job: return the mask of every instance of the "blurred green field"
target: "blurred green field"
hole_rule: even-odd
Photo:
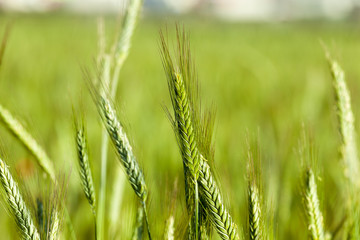
[[[176,178],[179,183],[176,224],[182,229],[185,207],[182,162],[171,126],[162,108],[163,104],[170,106],[166,80],[159,53],[159,29],[167,29],[170,40],[174,38],[175,22],[183,23],[190,34],[191,46],[196,63],[203,106],[216,106],[216,122],[214,134],[216,172],[224,197],[239,228],[246,228],[247,215],[246,184],[246,135],[259,136],[262,159],[262,169],[263,187],[274,223],[274,230],[278,239],[305,239],[307,234],[301,194],[301,164],[298,151],[302,123],[313,135],[317,148],[320,173],[320,196],[327,230],[334,231],[341,220],[344,200],[343,175],[338,153],[339,135],[337,129],[331,79],[320,41],[325,42],[344,68],[352,97],[353,109],[356,119],[360,119],[358,104],[360,100],[359,89],[360,71],[358,57],[360,53],[360,32],[356,23],[337,22],[267,23],[227,23],[205,18],[188,18],[182,19],[145,17],[141,19],[134,36],[129,57],[121,73],[116,104],[128,131],[144,171],[150,193],[150,225],[156,239],[160,239],[169,211],[170,194]],[[88,130],[92,166],[97,188],[100,175],[100,143],[101,123],[82,76],[82,67],[93,68],[97,52],[96,17],[65,15],[1,15],[0,31],[4,30],[5,23],[12,19],[13,25],[0,74],[0,102],[22,120],[45,148],[55,163],[58,172],[70,174],[67,196],[67,203],[79,239],[91,239],[93,235],[93,221],[90,209],[82,192],[77,172],[72,111],[73,106],[84,111]],[[33,158],[4,127],[0,124],[0,143],[2,155],[13,170]],[[136,196],[126,182],[121,211],[117,239],[130,239],[136,209]],[[0,212],[0,230],[7,239],[17,239],[15,225],[2,206]],[[116,18],[108,17],[106,21],[106,31],[110,43],[119,25]],[[109,168],[110,181],[119,164],[114,155],[110,155]],[[37,172],[25,177],[30,182],[38,182]],[[108,194],[115,190],[109,182]],[[355,128],[360,129],[358,120]]]

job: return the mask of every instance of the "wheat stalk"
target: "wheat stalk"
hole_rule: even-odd
[[[53,164],[46,153],[42,148],[30,134],[15,117],[13,117],[11,113],[5,108],[0,104],[0,119],[10,131],[14,135],[18,138],[23,145],[35,156],[37,162],[46,174],[50,177],[52,181],[55,181],[55,175],[54,168]]]
[[[132,240],[139,240],[143,239],[144,221],[144,210],[142,206],[140,208],[139,206],[136,217],[136,221],[132,238]]]
[[[128,55],[130,47],[131,40],[133,35],[137,20],[141,10],[143,0],[131,0],[129,5],[127,9],[126,15],[124,19],[122,31],[120,35],[120,39],[114,43],[116,45],[115,50],[115,54],[110,58],[109,54],[104,54],[105,44],[102,44],[104,38],[104,34],[100,33],[100,38],[99,43],[100,45],[99,58],[100,60],[103,56],[100,55],[106,55],[105,62],[107,65],[103,75],[107,75],[104,79],[107,88],[110,88],[111,84],[111,96],[114,100],[116,94],[120,71]],[[101,172],[99,196],[97,224],[99,227],[98,238],[102,239],[104,235],[105,213],[106,196],[107,176],[107,163],[108,143],[109,141],[105,131],[102,132],[101,155]],[[110,66],[113,62],[114,59],[116,63],[115,68],[111,77],[110,74]],[[110,77],[112,80],[110,83]],[[119,215],[113,215],[116,217]]]
[[[210,217],[211,222],[222,239],[227,240],[239,239],[236,226],[224,204],[221,196],[220,191],[212,175],[210,167],[202,156],[200,159],[200,168],[201,166],[199,177],[200,190],[201,194],[205,201],[204,205]]]
[[[76,123],[76,136],[77,150],[79,166],[79,172],[84,193],[92,209],[94,216],[96,215],[96,198],[92,174],[90,166],[88,152],[86,136],[84,128],[84,126],[78,126]]]
[[[323,240],[325,239],[324,228],[323,218],[322,214],[320,210],[320,205],[317,193],[317,187],[315,179],[315,175],[311,169],[308,169],[306,173],[306,183],[305,202],[308,218],[308,227],[310,234],[311,239],[314,240]]]
[[[30,212],[27,207],[18,187],[9,170],[5,164],[0,158],[0,180],[4,189],[7,201],[9,205],[12,215],[13,215],[22,235],[23,239],[30,240],[40,240],[40,237],[38,231],[35,226],[32,219]]]
[[[125,182],[127,181],[123,170],[120,166],[116,166],[115,175],[115,179],[113,180],[112,189],[112,195],[110,201],[109,217],[110,223],[110,234],[114,237],[118,229],[118,219],[122,214],[121,207],[123,199]]]

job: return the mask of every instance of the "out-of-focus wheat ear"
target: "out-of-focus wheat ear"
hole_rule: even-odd
[[[52,211],[50,219],[51,219],[50,224],[50,226],[48,234],[48,239],[51,240],[57,240],[59,239],[60,223],[59,216],[57,211]]]
[[[317,189],[317,185],[315,180],[315,176],[311,168],[306,171],[305,184],[306,189],[305,192],[305,202],[306,210],[308,218],[308,228],[311,239],[316,240],[324,240],[325,236],[323,216],[320,209],[320,202],[318,196]]]
[[[356,138],[356,134],[354,124],[354,116],[352,110],[350,93],[346,84],[344,71],[338,63],[338,62],[332,59],[328,51],[327,50],[326,54],[330,68],[333,80],[333,85],[335,96],[340,135],[342,144],[340,148],[342,159],[345,169],[345,175],[350,181],[358,191],[360,187],[359,174],[359,166],[357,149]]]
[[[136,218],[136,222],[134,228],[132,239],[133,240],[139,240],[143,239],[144,225],[144,208],[141,206],[139,206],[137,212]]]
[[[102,64],[106,49],[106,42],[105,25],[104,18],[102,17],[98,17],[97,22],[97,40],[98,46],[97,63],[97,67],[100,68]]]
[[[66,198],[67,184],[65,178],[60,175],[56,183],[46,183],[46,185],[41,184],[37,190],[38,191],[38,195],[36,199],[36,210],[38,217],[37,216],[38,229],[40,233],[40,238],[43,239],[53,239],[51,240],[59,239],[62,225],[63,222],[66,221],[67,216],[62,214],[66,213],[66,208],[64,207],[64,203]],[[41,219],[41,221],[38,220]]]
[[[224,204],[219,189],[211,172],[211,170],[205,159],[201,155],[200,162],[200,174],[198,179],[200,186],[200,192],[204,200],[203,205],[210,217],[212,223],[220,237],[225,240],[229,239],[231,240],[235,239],[239,239],[236,225]]]
[[[99,111],[101,115],[106,129],[114,145],[120,161],[125,170],[128,179],[135,193],[139,197],[144,208],[144,214],[147,223],[147,218],[146,203],[148,194],[144,176],[134,154],[126,134],[118,118],[114,107],[108,98],[104,95],[99,95],[98,104]],[[148,223],[147,228],[149,236],[151,238]]]
[[[162,239],[167,240],[174,240],[175,228],[175,220],[173,215],[170,215],[170,216],[167,220],[165,224],[164,238]]]
[[[9,24],[6,24],[5,31],[3,35],[3,36],[0,47],[0,67],[1,67],[3,60],[3,58],[5,51],[7,43],[11,28],[11,23],[7,23]]]
[[[4,124],[9,131],[32,153],[36,159],[38,163],[45,173],[50,177],[52,181],[55,181],[55,175],[54,168],[53,164],[48,156],[41,146],[37,142],[30,134],[22,125],[7,109],[0,105],[0,119]]]
[[[18,187],[9,170],[5,164],[0,158],[0,180],[3,187],[5,193],[4,196],[8,204],[10,211],[16,222],[21,234],[23,239],[30,240],[40,240],[40,236],[31,216],[30,212],[27,207]]]
[[[208,230],[206,225],[202,224],[201,226],[200,224],[200,235],[199,233],[200,237],[200,240],[206,240],[210,239],[209,237]]]
[[[77,151],[79,166],[79,173],[84,193],[92,209],[93,215],[96,216],[96,200],[95,189],[93,181],[92,173],[90,165],[89,158],[87,142],[86,136],[85,129],[84,125],[81,122],[80,125],[76,123],[76,137]]]
[[[123,21],[122,31],[119,39],[116,43],[115,54],[115,67],[113,76],[112,80],[111,91],[111,97],[115,96],[117,88],[119,76],[121,69],[129,53],[129,50],[131,45],[131,41],[136,25],[138,19],[143,5],[143,0],[131,0],[127,8],[125,17]]]

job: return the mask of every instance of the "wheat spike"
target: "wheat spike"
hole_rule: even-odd
[[[222,239],[227,240],[239,239],[236,226],[231,217],[228,211],[223,203],[220,191],[212,175],[210,168],[205,159],[201,157],[200,160],[200,168],[201,166],[199,177],[200,191],[202,196],[205,200],[205,204],[203,204],[207,210],[211,221],[216,230]]]
[[[342,158],[345,168],[345,175],[356,188],[360,188],[359,181],[359,168],[357,148],[355,131],[354,124],[354,117],[351,106],[351,100],[349,91],[346,84],[344,72],[340,66],[337,62],[331,59],[329,53],[327,53],[328,60],[330,67],[333,79],[333,86],[335,94],[338,121],[339,123],[339,129],[341,136],[342,145],[340,150]]]
[[[147,224],[147,230],[150,240],[151,238],[150,229],[149,229],[147,212],[146,207],[147,194],[148,194],[144,176],[133,152],[130,144],[126,134],[121,124],[116,115],[116,112],[109,99],[104,96],[99,96],[99,101],[98,106],[106,129],[113,143],[120,158],[120,161],[125,169],[126,174],[129,181],[132,187],[136,194],[141,200],[142,205],[144,212],[145,220]]]
[[[116,44],[117,44],[115,52],[115,61],[116,65],[112,79],[111,92],[111,97],[114,97],[116,93],[119,77],[120,72],[123,65],[128,56],[131,45],[131,40],[135,30],[136,24],[140,14],[143,4],[143,0],[131,0],[127,9],[122,28],[122,33],[121,31],[120,37]]]
[[[27,207],[19,190],[17,184],[14,180],[8,168],[0,158],[0,180],[5,191],[7,202],[18,226],[23,239],[30,240],[40,240],[40,237],[38,231],[35,226],[31,216],[30,212]]]
[[[188,168],[191,175],[191,180],[196,181],[198,177],[199,171],[199,156],[196,141],[195,135],[190,112],[190,108],[185,88],[184,81],[182,80],[182,76],[178,71],[174,75],[175,82],[174,83],[175,91],[174,91],[176,95],[174,99],[176,103],[175,110],[176,115],[175,116],[177,122],[178,132],[179,136],[182,155],[186,166]]]
[[[198,222],[199,216],[199,203],[198,185],[197,181],[199,176],[199,162],[198,137],[196,133],[196,125],[195,127],[196,114],[194,102],[194,94],[190,91],[195,91],[192,88],[196,79],[193,75],[193,67],[191,63],[190,49],[186,37],[185,33],[180,34],[180,29],[177,27],[177,33],[179,57],[177,64],[180,66],[175,66],[172,59],[166,42],[163,35],[161,33],[160,35],[162,51],[162,60],[165,72],[167,77],[168,85],[174,113],[173,127],[175,132],[182,157],[184,167],[185,179],[185,186],[187,207],[191,217],[191,222],[189,228],[190,235],[197,239],[199,228]]]
[[[85,133],[84,126],[78,126],[77,124],[76,129],[76,136],[77,150],[79,166],[79,172],[84,193],[92,209],[94,215],[96,215],[96,197],[95,193],[93,180],[89,160],[88,152],[86,135]]]
[[[134,32],[136,26],[137,20],[140,14],[142,3],[143,5],[143,0],[133,0],[129,2],[129,3],[124,20],[121,35],[120,33],[120,38],[117,43],[117,47],[116,51],[115,56],[118,62],[123,60],[123,58],[126,58],[130,48],[131,44],[131,39]]]
[[[50,228],[48,234],[48,239],[51,240],[55,240],[59,239],[60,223],[58,212],[55,210],[51,213],[50,224]]]
[[[121,162],[126,172],[129,181],[132,187],[139,198],[144,202],[146,202],[147,194],[147,189],[144,177],[137,161],[133,153],[132,148],[130,144],[126,134],[123,129],[116,115],[116,112],[110,101],[104,97],[100,97],[99,106],[100,110],[102,114],[105,126],[116,149],[116,150],[120,157]]]
[[[167,75],[169,90],[174,112],[175,119],[174,122],[174,127],[177,136],[180,149],[182,155],[183,161],[191,176],[191,181],[196,182],[199,172],[199,155],[197,145],[197,136],[195,135],[194,122],[194,107],[191,103],[191,97],[189,81],[191,81],[190,76],[185,76],[188,75],[185,64],[191,64],[189,63],[184,63],[180,61],[179,65],[180,65],[179,69],[174,65],[165,40],[163,35],[160,35],[162,44],[162,55],[164,68]],[[178,34],[178,40],[180,47],[178,48],[186,48],[186,41],[180,42],[182,37]],[[182,56],[189,53],[184,53],[185,49],[181,49],[180,58],[188,58],[191,56]]]
[[[261,227],[262,229],[261,222],[261,213],[260,200],[259,191],[255,184],[251,184],[250,182],[248,189],[248,201],[249,221],[249,231],[250,239],[253,240],[258,240],[262,239],[262,234]]]
[[[36,141],[21,124],[7,109],[0,105],[0,119],[5,125],[20,141],[35,157],[38,163],[45,173],[50,176],[50,177],[55,182],[55,175],[54,168],[53,164],[45,152]]]
[[[248,138],[247,145],[248,143],[248,165],[247,169],[248,181],[248,213],[249,235],[249,240],[258,240],[266,238],[264,230],[265,229],[265,222],[262,221],[262,214],[261,207],[262,209],[261,198],[261,182],[260,178],[261,170],[261,164],[259,143],[257,138],[256,142],[251,143]]]
[[[305,198],[306,208],[308,216],[308,227],[310,234],[311,239],[314,240],[323,240],[325,239],[324,228],[323,218],[322,214],[320,210],[320,205],[317,193],[317,187],[314,174],[312,170],[310,168],[306,173],[306,187]]]

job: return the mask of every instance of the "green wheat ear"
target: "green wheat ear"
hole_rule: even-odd
[[[5,194],[4,194],[11,213],[15,220],[20,231],[19,231],[23,239],[30,240],[40,240],[40,236],[31,216],[30,211],[29,211],[21,194],[17,184],[13,178],[8,168],[0,158],[0,180],[4,190]]]
[[[55,173],[53,164],[48,156],[41,146],[37,142],[31,135],[22,125],[10,112],[10,111],[5,108],[0,104],[0,119],[12,134],[32,153],[35,157],[38,163],[45,173],[50,177],[53,182],[55,181]]]
[[[212,133],[213,123],[212,112],[208,112],[200,116],[200,105],[198,101],[197,80],[195,70],[191,58],[189,43],[186,34],[177,27],[177,42],[178,58],[174,61],[168,49],[167,43],[162,33],[160,33],[161,46],[162,50],[162,59],[168,82],[170,96],[174,113],[174,117],[169,117],[172,123],[183,160],[185,180],[185,190],[187,207],[192,217],[189,228],[190,238],[211,238],[211,229],[207,226],[207,222],[210,222],[222,239],[238,239],[236,226],[224,204],[218,187],[213,176],[209,165],[212,161],[213,154],[212,141]],[[199,202],[201,200],[201,207],[198,208]],[[196,189],[199,184],[199,191]]]
[[[359,189],[359,168],[357,148],[356,139],[356,134],[354,124],[354,116],[352,111],[350,94],[345,80],[345,75],[343,70],[338,63],[338,62],[331,58],[329,52],[326,52],[327,57],[333,79],[333,86],[335,95],[337,114],[339,125],[339,131],[341,136],[341,140],[342,144],[340,150],[345,169],[345,175],[350,181],[356,189]]]
[[[124,168],[129,182],[135,193],[139,198],[143,207],[145,220],[147,224],[147,229],[150,240],[151,238],[150,229],[149,229],[147,212],[146,209],[146,205],[148,194],[147,186],[145,180],[144,176],[137,160],[134,154],[131,146],[127,136],[118,118],[116,113],[115,108],[111,102],[108,98],[106,94],[100,95],[93,87],[92,91],[94,99],[95,100],[104,125],[114,146],[119,158],[120,162]]]
[[[110,100],[103,96],[99,96],[99,100],[98,104],[99,110],[101,115],[106,129],[114,145],[119,157],[119,159],[125,170],[129,181],[133,189],[142,202],[146,202],[148,193],[147,188],[143,174],[134,154],[131,146],[127,136],[117,116],[115,109]]]
[[[257,240],[262,239],[263,234],[262,232],[261,217],[260,196],[259,191],[255,183],[249,183],[248,192],[248,201],[249,221],[249,235],[251,240]]]
[[[210,167],[207,162],[201,155],[200,162],[201,167],[199,179],[200,189],[201,195],[204,200],[203,204],[209,216],[210,220],[212,224],[215,228],[220,237],[225,240],[227,239],[234,240],[239,238],[236,225],[223,202],[220,191],[212,174]]]
[[[263,215],[262,193],[261,182],[261,162],[259,144],[258,142],[254,143],[250,143],[248,140],[248,164],[247,169],[248,191],[248,213],[249,235],[249,239],[254,240],[258,240],[263,239],[271,236],[266,236],[264,231],[265,229],[265,223]]]
[[[359,229],[359,222],[353,216],[355,211],[359,210],[360,197],[359,199],[360,185],[359,175],[360,171],[359,166],[359,161],[357,149],[356,134],[354,123],[355,122],[354,115],[352,111],[350,93],[346,84],[345,78],[345,74],[338,62],[331,57],[325,46],[324,46],[326,55],[332,76],[337,112],[337,117],[339,126],[339,130],[341,138],[340,152],[343,165],[344,165],[344,174],[350,184],[348,199],[350,200],[347,207],[348,217],[346,225],[348,225],[349,233],[349,239],[350,239],[357,234],[352,233],[354,229]]]
[[[325,234],[324,227],[323,216],[320,209],[320,202],[318,196],[317,189],[317,185],[315,180],[315,176],[311,168],[306,171],[305,184],[306,189],[305,192],[305,203],[307,212],[308,220],[308,227],[310,236],[312,240],[325,240]]]
[[[79,173],[81,180],[82,185],[86,198],[91,206],[94,217],[96,214],[96,200],[95,189],[93,181],[92,173],[90,165],[88,151],[86,135],[84,126],[82,125],[76,124],[76,136],[77,150],[79,166]]]
[[[199,235],[199,200],[198,185],[197,181],[199,176],[199,161],[198,138],[196,131],[195,121],[196,117],[196,110],[194,104],[194,90],[192,85],[195,81],[194,69],[192,65],[189,44],[185,33],[180,31],[177,27],[178,59],[176,63],[172,60],[167,44],[161,32],[160,36],[162,53],[162,60],[167,79],[174,115],[173,126],[180,150],[184,166],[186,195],[187,207],[191,217],[191,222],[189,228],[191,238],[197,239]]]
[[[320,207],[320,201],[318,195],[317,185],[316,180],[316,176],[313,169],[316,164],[317,157],[316,156],[316,151],[314,142],[311,136],[303,128],[302,136],[300,140],[300,152],[301,164],[305,166],[303,171],[304,173],[302,181],[303,196],[305,211],[307,218],[307,223],[309,235],[310,239],[315,240],[325,240],[325,232],[323,216]]]

